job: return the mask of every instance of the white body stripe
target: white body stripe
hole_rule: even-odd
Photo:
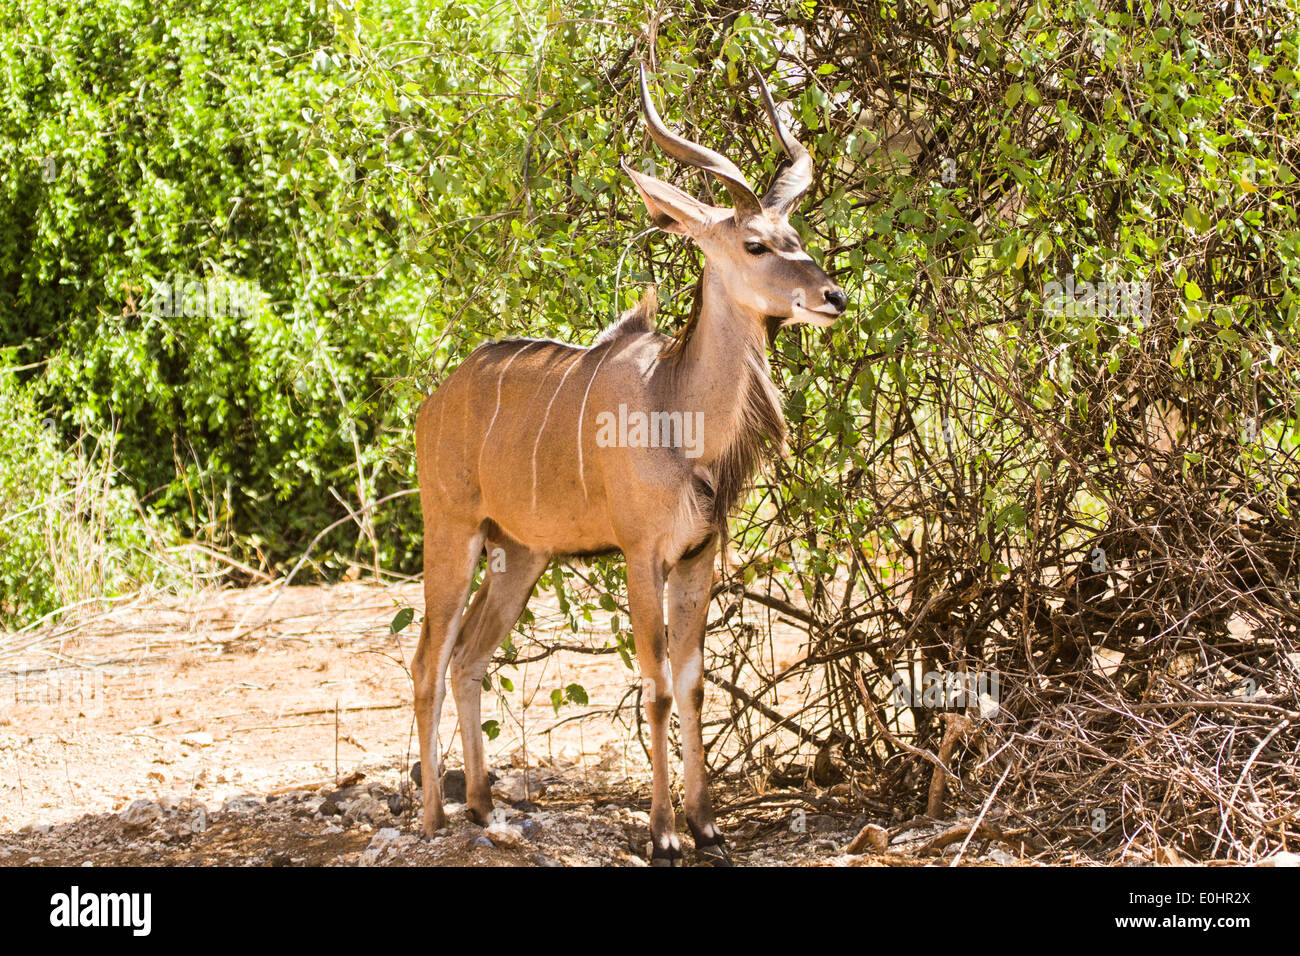
[[[502,383],[505,375],[513,361],[525,352],[532,345],[537,343],[529,341],[523,348],[513,354],[506,363],[498,377],[496,403],[493,414],[488,427],[484,434],[483,441],[480,448],[480,453],[478,461],[478,468],[481,473],[482,467],[482,458],[487,442],[499,413],[501,404]]]
[[[577,360],[572,363],[561,379],[556,391],[548,405],[539,429],[532,456],[532,511],[535,515],[537,508],[537,453],[539,449],[542,436],[552,408],[570,374],[580,365],[581,356],[578,356]]]
[[[583,396],[578,418],[578,432],[577,436],[578,454],[578,470],[584,493],[584,500],[589,500],[589,495],[585,479],[585,473],[583,459],[582,425],[585,413],[585,407],[592,386],[603,362],[614,349],[609,348],[597,364]]]

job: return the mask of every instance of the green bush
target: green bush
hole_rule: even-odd
[[[225,4],[74,2],[51,17],[48,3],[23,1],[0,12],[0,275],[0,346],[11,346],[66,437],[79,428],[116,431],[120,474],[152,510],[186,518],[194,534],[205,517],[189,513],[195,498],[218,497],[243,549],[277,562],[346,510],[330,489],[356,506],[373,498],[385,464],[377,429],[388,383],[404,374],[410,350],[399,348],[409,305],[382,270],[395,248],[380,216],[350,222],[341,235],[336,207],[347,203],[337,161],[312,144],[333,79],[313,57],[334,33],[323,4],[272,3],[234,12]],[[249,315],[213,315],[209,308],[153,309],[154,289],[163,283],[249,283],[261,293]],[[373,540],[385,562],[401,564],[406,548],[402,520]],[[326,555],[357,540],[346,529],[324,544]]]
[[[31,387],[21,385],[12,371],[0,364],[0,628],[12,627],[77,604],[111,598],[144,587],[196,583],[195,575],[209,563],[179,548],[176,533],[143,513],[132,491],[120,483],[114,464],[113,437],[66,444],[54,429],[52,420],[41,416]]]

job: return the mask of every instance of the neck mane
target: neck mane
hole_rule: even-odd
[[[779,394],[773,382],[767,356],[768,334],[766,317],[739,307],[727,296],[718,275],[707,264],[698,284],[690,316],[682,330],[664,348],[660,358],[672,407],[704,413],[704,447],[699,462],[709,468],[714,480],[713,523],[724,529],[726,519],[762,459],[772,453],[784,455],[786,432]]]

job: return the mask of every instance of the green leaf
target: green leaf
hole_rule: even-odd
[[[408,606],[400,609],[392,620],[390,627],[390,633],[394,635],[405,629],[412,621],[415,613],[414,608]]]

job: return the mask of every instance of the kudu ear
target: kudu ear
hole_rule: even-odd
[[[679,189],[652,176],[637,172],[623,162],[622,167],[636,186],[644,201],[654,225],[665,231],[687,236],[694,237],[714,223],[719,214],[719,209],[696,199]],[[720,210],[728,215],[730,211]]]

